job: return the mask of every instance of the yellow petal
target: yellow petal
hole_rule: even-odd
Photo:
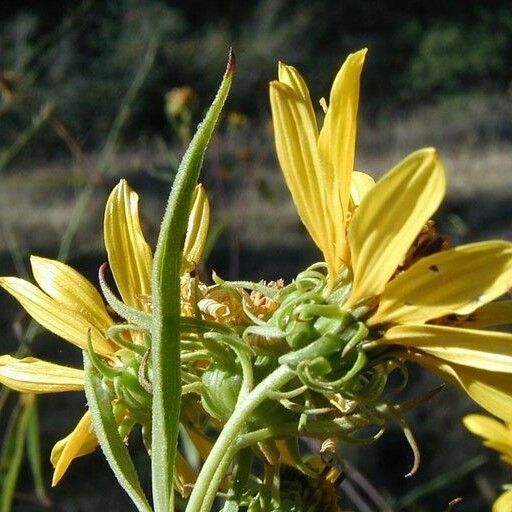
[[[367,50],[363,49],[348,56],[338,73],[335,79],[331,90],[329,104],[323,125],[319,135],[318,144],[320,154],[322,161],[328,170],[328,179],[332,184],[327,192],[333,196],[329,204],[332,208],[334,218],[346,219],[348,214],[351,185],[354,166],[360,82],[360,78]],[[339,236],[343,237],[343,244],[345,237],[344,230]]]
[[[508,447],[507,453],[512,453],[512,430],[496,419],[491,417],[478,414],[471,414],[463,417],[463,422],[467,429],[474,434],[479,436],[486,440],[500,443],[504,446]]]
[[[15,277],[1,277],[0,286],[18,300],[21,305],[38,323],[58,336],[83,349],[87,347],[88,332],[90,331],[92,342],[96,352],[105,356],[111,354],[113,345],[102,335],[98,329],[79,313],[55,301],[31,283]]]
[[[84,389],[84,376],[82,370],[76,369],[47,362],[31,357],[20,359],[15,358],[8,355],[2,355],[0,358],[0,383],[10,388],[20,392],[29,393],[49,393],[73,391],[80,391]]]
[[[507,464],[512,465],[512,452],[510,455],[506,455],[502,454],[499,458]]]
[[[314,132],[316,138],[318,138],[318,131],[316,117],[311,100],[308,88],[304,80],[295,67],[279,62],[278,65],[278,81],[290,87],[300,98],[308,114],[308,122],[311,126]]]
[[[369,175],[363,172],[354,171],[352,175],[351,192],[350,192],[353,205],[355,207],[359,206],[362,200],[367,193],[372,189],[375,184],[375,180]]]
[[[393,345],[399,345],[421,351],[444,360],[466,366],[495,372],[512,373],[512,334],[490,331],[484,331],[433,325],[401,325],[389,329],[377,343]]]
[[[486,304],[475,311],[466,319],[460,321],[457,325],[467,328],[476,328],[480,329],[492,326],[504,325],[508,325],[512,324],[512,300],[503,300]]]
[[[52,450],[50,458],[51,462],[54,467],[54,472],[52,482],[52,486],[57,485],[64,475],[72,461],[76,458],[91,453],[96,449],[98,442],[92,428],[91,413],[87,411],[70,434],[55,444]]]
[[[140,224],[138,208],[138,195],[130,188],[125,180],[121,180],[111,193],[107,202],[104,219],[104,236],[110,267],[122,299],[128,306],[146,311],[150,307],[143,298],[151,295],[150,286],[150,277],[152,261],[152,255],[151,250],[144,238]]]
[[[81,314],[92,324],[101,329],[106,329],[114,323],[108,314],[100,294],[89,281],[71,267],[58,261],[35,256],[31,256],[31,265],[35,280],[41,288],[45,292],[58,303],[62,304]]]
[[[192,201],[192,207],[189,217],[183,252],[183,265],[182,272],[189,272],[193,270],[200,261],[206,244],[210,219],[210,209],[209,202],[203,187],[199,184],[195,189]]]
[[[199,455],[203,461],[206,460],[210,452],[213,447],[213,442],[196,429],[192,428],[188,428],[187,432]]]
[[[386,285],[377,311],[369,323],[391,323],[422,322],[452,313],[459,314],[469,314],[482,305],[506,293],[512,284],[512,244],[504,241],[491,241],[465,245],[435,254],[421,259],[404,272]]]
[[[508,423],[512,422],[512,375],[503,373],[491,372],[449,363],[424,354],[409,352],[407,358],[425,366],[447,380],[463,388],[468,395],[482,407],[492,414]]]
[[[512,511],[512,489],[506,491],[500,495],[493,505],[492,512],[508,512]]]
[[[187,498],[190,494],[197,478],[197,474],[190,465],[183,455],[178,450],[176,453],[174,483],[176,488],[182,497]]]
[[[444,169],[435,151],[431,147],[413,153],[407,157],[378,182],[366,195],[355,212],[348,231],[354,274],[354,283],[350,303],[352,304],[365,297],[380,294],[398,266],[421,229],[438,207],[444,195],[446,186]]]
[[[512,460],[512,446],[499,441],[488,440],[483,442],[484,446],[485,446],[498,452],[501,453],[501,459],[508,463]]]
[[[329,237],[333,224],[330,213],[327,209],[326,196],[327,190],[331,191],[333,186],[332,180],[328,180],[321,163],[317,145],[317,132],[316,121],[312,118],[310,102],[306,102],[301,95],[285,83],[275,81],[270,83],[270,94],[277,156],[287,184],[298,212],[299,216],[316,244],[324,254],[324,258],[331,270],[335,265],[334,247]],[[343,219],[336,219],[338,228],[343,229]]]

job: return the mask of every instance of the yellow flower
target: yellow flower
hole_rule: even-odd
[[[348,267],[352,277],[352,288],[348,301],[340,306],[365,319],[375,342],[367,344],[368,350],[387,348],[396,356],[417,361],[463,388],[475,401],[494,414],[512,422],[512,335],[480,328],[512,321],[511,301],[488,304],[507,292],[512,284],[512,244],[503,240],[475,243],[416,258],[414,263],[403,271],[401,267],[416,239],[437,209],[445,194],[446,180],[442,164],[434,149],[426,148],[410,154],[374,185],[367,175],[353,173],[360,75],[366,51],[362,50],[349,56],[335,78],[322,129],[319,134],[308,90],[303,80],[294,68],[279,64],[279,81],[270,82],[270,93],[278,158],[299,214],[309,233],[324,255],[331,283]],[[462,327],[457,327],[449,318],[456,316],[468,316]]]
[[[88,280],[66,264],[53,260],[32,256],[30,261],[34,278],[38,286],[16,277],[0,277],[0,285],[16,299],[32,318],[53,333],[83,350],[87,350],[87,344],[89,335],[95,352],[115,365],[117,351],[120,347],[105,335],[106,330],[114,325],[100,294]],[[127,184],[125,180],[121,180],[111,193],[106,206],[104,222],[104,235],[110,268],[122,299],[128,306],[148,312],[151,304],[143,298],[151,296],[150,281],[152,258],[151,250],[145,240],[140,226],[137,195]],[[84,371],[29,357],[20,360],[4,354],[0,359],[0,383],[21,392],[32,393],[47,393],[84,390]],[[93,432],[90,413],[86,412],[72,432],[65,438],[57,442],[52,451],[51,461],[54,466],[52,486],[58,483],[74,458],[92,452],[98,444]],[[205,245],[209,216],[208,202],[202,186],[198,186],[194,196],[185,244],[183,269],[188,272],[192,270],[201,256]],[[136,343],[142,341],[135,333],[132,340]]]
[[[509,464],[512,464],[512,423],[505,424],[493,418],[477,414],[472,414],[466,416],[463,420],[464,424],[472,433],[481,437],[484,439],[484,445],[499,452],[502,460]],[[509,512],[512,508],[512,488],[502,493],[494,503],[492,512]]]
[[[276,149],[280,164],[300,217],[314,241],[323,253],[330,277],[335,277],[342,263],[348,263],[350,258],[346,235],[346,227],[353,209],[373,184],[373,179],[364,173],[354,172],[355,149],[360,76],[366,53],[365,49],[349,56],[335,78],[323,125],[319,132],[314,110],[306,84],[294,67],[279,63],[278,80],[270,83],[270,96],[275,134]]]

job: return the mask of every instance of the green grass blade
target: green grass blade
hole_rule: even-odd
[[[127,448],[120,436],[112,409],[111,397],[94,368],[87,353],[84,352],[85,388],[88,405],[91,412],[93,426],[100,445],[111,468],[119,482],[140,512],[151,512],[151,507],[148,502],[141,487],[134,465]]]
[[[49,503],[49,499],[46,493],[42,469],[40,440],[39,417],[39,413],[37,403],[37,397],[34,397],[31,407],[27,435],[27,454],[29,461],[34,482],[36,495],[41,502],[42,503],[48,505]]]
[[[182,241],[185,234],[193,191],[197,181],[207,147],[230,89],[235,66],[234,55],[230,53],[227,69],[217,94],[203,121],[199,126],[183,158],[173,184],[159,235],[154,261],[152,276],[152,293],[153,315],[152,342],[153,394],[152,429],[152,481],[155,512],[168,512],[172,510],[173,496],[172,484],[173,480],[173,470],[179,426],[181,390],[180,363],[180,302],[179,289],[182,258]]]
[[[10,455],[8,469],[3,482],[0,500],[0,512],[10,512],[20,469],[23,456],[28,427],[31,411],[31,407],[30,398],[20,396],[20,400],[26,400],[16,421],[16,426],[11,440],[9,453]]]
[[[396,505],[396,510],[401,510],[418,502],[424,498],[439,491],[439,490],[447,487],[453,483],[458,481],[462,478],[487,462],[487,457],[484,455],[479,455],[464,463],[455,469],[444,473],[426,483],[415,488],[397,500]]]

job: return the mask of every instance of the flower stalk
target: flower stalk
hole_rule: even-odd
[[[237,442],[244,431],[252,413],[264,401],[269,398],[270,394],[277,391],[294,378],[295,373],[285,365],[278,368],[250,392],[237,407],[223,428],[201,470],[187,505],[186,512],[205,512],[210,511],[221,481],[225,472],[237,450]]]

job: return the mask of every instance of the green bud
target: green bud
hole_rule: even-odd
[[[214,362],[203,374],[202,381],[205,391],[202,395],[202,405],[209,414],[222,421],[227,421],[235,408],[242,383],[242,376],[233,369]]]

